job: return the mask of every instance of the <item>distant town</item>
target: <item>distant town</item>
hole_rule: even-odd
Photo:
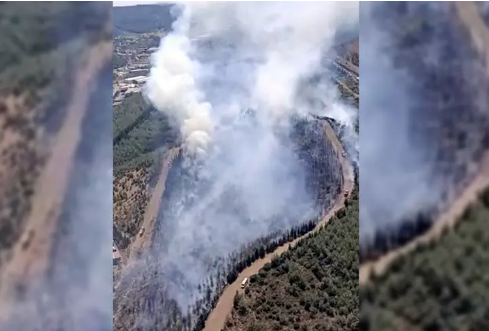
[[[148,79],[151,65],[151,54],[157,50],[161,38],[164,34],[162,31],[142,34],[116,37],[114,40],[114,81],[113,106],[120,104],[124,98],[132,93],[140,92],[143,86]]]
[[[114,73],[113,106],[119,105],[129,94],[140,92],[149,77],[151,65],[151,55],[158,50],[161,38],[166,34],[162,31],[158,31],[148,33],[134,34],[115,37],[114,42]],[[335,48],[337,55],[332,59],[328,60],[330,67],[335,74],[332,78],[346,94],[351,95],[358,103],[358,87],[359,83],[358,58],[358,41],[354,40],[339,45]],[[209,36],[200,36],[204,38]]]

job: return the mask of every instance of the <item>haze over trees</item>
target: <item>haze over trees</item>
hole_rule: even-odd
[[[199,287],[202,297],[191,305],[188,312],[181,312],[166,290],[168,286],[168,270],[161,267],[158,256],[149,256],[145,261],[145,267],[136,275],[122,279],[117,291],[118,300],[114,309],[116,317],[114,327],[117,331],[133,325],[139,319],[144,317],[156,329],[163,327],[168,330],[202,330],[206,319],[210,311],[215,304],[226,284],[233,282],[241,271],[259,258],[272,251],[277,247],[298,237],[310,231],[318,221],[318,217],[313,217],[310,221],[286,231],[281,231],[258,238],[226,256],[220,257],[211,261],[210,269],[215,270]],[[320,121],[314,120],[310,122],[297,122],[296,138],[299,156],[310,168],[310,177],[308,181],[311,192],[315,192],[318,205],[329,205],[332,197],[339,193],[338,186],[332,186],[331,181],[337,181],[335,174],[342,169],[337,169],[330,173],[320,169],[328,169],[324,162],[328,162],[327,153],[321,149],[330,145],[325,144]],[[167,209],[174,205],[171,201],[171,195],[176,193],[186,185],[192,184],[191,178],[182,173],[181,159],[177,159],[173,165],[167,180],[166,188],[163,198],[168,203],[163,205]],[[165,237],[171,234],[172,225],[165,222],[165,212],[161,210],[154,245],[155,251],[162,252],[168,249]],[[158,293],[148,292],[154,285],[158,288]],[[355,281],[357,282],[357,266],[351,265],[355,270]],[[346,320],[340,323],[355,323],[345,316]],[[354,248],[354,256],[358,259],[358,248]],[[157,310],[159,314],[152,314],[153,309]],[[357,234],[359,230],[350,230]],[[353,237],[352,242],[359,243]],[[141,288],[148,289],[141,292]],[[150,311],[147,307],[153,307]],[[185,279],[182,274],[181,279]]]
[[[169,212],[170,208],[185,209],[187,201],[203,199],[206,195],[201,193],[213,183],[199,183],[182,164],[184,160],[180,157],[174,161],[167,178],[162,207],[157,220],[155,234],[152,240],[154,254],[149,254],[132,270],[115,280],[114,301],[114,330],[124,330],[144,327],[149,330],[202,330],[207,316],[216,303],[226,284],[235,281],[242,270],[264,255],[273,251],[278,247],[312,230],[319,220],[320,208],[328,208],[341,189],[341,167],[329,140],[325,139],[322,128],[322,121],[309,118],[293,119],[294,131],[291,138],[293,154],[307,171],[307,189],[318,212],[307,219],[293,218],[285,213],[275,216],[274,224],[287,222],[296,226],[287,226],[261,236],[257,235],[249,242],[216,256],[212,249],[196,249],[191,252],[192,257],[197,257],[208,272],[201,277],[176,266],[165,253],[170,251],[172,233],[179,225],[174,222],[176,218]],[[119,244],[134,236],[140,226],[151,183],[149,171],[156,169],[161,152],[180,144],[179,131],[175,130],[167,119],[146,106],[144,98],[136,94],[129,98],[114,111],[114,171],[117,175],[114,186],[114,212],[116,228],[114,235]],[[250,222],[237,194],[231,188],[228,194],[214,199],[212,208],[234,211],[233,216],[244,223]],[[354,283],[349,282],[350,272],[346,272],[344,283],[336,284],[340,275],[334,275],[325,270],[325,276],[332,276],[332,282],[344,290],[348,308],[358,309],[358,304],[351,302]],[[355,255],[341,254],[338,262],[349,270],[358,264],[358,248],[351,248]],[[358,233],[358,222],[347,221],[336,230],[338,237]],[[182,310],[176,299],[175,290],[179,286],[185,291],[194,295],[188,297],[189,307]],[[357,323],[351,316],[342,313],[337,322],[330,325],[353,326]],[[321,269],[320,261],[314,261],[315,248],[305,250],[309,256],[307,264]],[[156,28],[137,23],[131,28],[125,28],[127,32],[146,31]],[[336,315],[340,314],[337,306],[343,299],[333,302],[334,308],[322,303],[320,309],[327,307],[329,312]],[[213,220],[203,210],[199,215],[199,224]],[[312,239],[319,250],[323,250],[323,243]],[[201,184],[199,192],[192,195],[195,184]],[[349,237],[345,242],[358,244],[358,240]],[[293,211],[295,206],[293,201],[286,207]],[[172,282],[178,282],[175,287],[171,289]],[[359,277],[355,269],[355,281]],[[344,220],[349,219],[344,215],[340,215]],[[290,132],[279,132],[285,136]],[[155,133],[162,134],[156,139]],[[226,231],[224,224],[220,230]]]
[[[369,240],[362,240],[362,260],[374,259],[387,250],[405,243],[428,229],[441,208],[458,195],[477,170],[477,166],[489,146],[489,117],[485,108],[488,100],[487,87],[489,83],[482,61],[474,48],[469,34],[463,27],[457,15],[447,15],[446,10],[456,10],[448,6],[409,2],[399,3],[372,3],[370,23],[374,32],[370,33],[370,44],[375,45],[366,53],[386,57],[380,62],[375,56],[362,58],[365,72],[377,76],[380,85],[373,87],[366,84],[361,92],[373,96],[367,100],[383,99],[383,103],[364,105],[372,110],[369,115],[369,127],[362,125],[362,141],[378,148],[366,148],[371,154],[364,154],[363,175],[371,179],[360,186],[364,191],[361,211],[369,210],[371,221],[365,217],[360,234],[374,228],[377,233],[371,233]],[[393,62],[391,69],[386,67],[384,75],[378,75],[380,63]],[[385,163],[380,160],[389,157],[389,171],[383,171]],[[415,173],[411,180],[402,181],[407,173]],[[399,192],[400,199],[390,199],[392,192]],[[407,100],[398,107],[399,100]]]
[[[111,22],[111,4],[106,2],[2,2],[0,4],[0,235],[0,330],[64,330],[109,329],[112,319],[105,308],[111,297],[110,291],[96,290],[85,280],[97,278],[97,284],[110,284],[110,274],[97,267],[105,264],[105,255],[100,253],[110,239],[111,197],[102,193],[111,181],[108,177],[111,166],[110,60],[112,35]],[[91,199],[83,199],[88,191]]]
[[[412,193],[424,200],[433,201],[418,210],[412,210],[396,222],[382,225],[369,243],[362,243],[360,261],[374,260],[388,252],[405,245],[430,230],[442,210],[456,199],[471,183],[489,148],[489,118],[487,114],[487,88],[489,84],[485,65],[475,49],[473,40],[456,8],[425,3],[406,3],[380,4],[374,8],[378,29],[383,31],[382,40],[387,42],[378,54],[390,54],[398,69],[410,74],[401,80],[411,104],[406,114],[396,114],[389,126],[408,115],[409,137],[415,147],[410,150],[392,146],[405,155],[422,155],[425,161],[418,169],[428,169],[426,180],[430,185],[425,194],[418,191],[421,183],[414,182],[404,186],[401,191],[393,187],[379,190],[379,194],[396,192],[396,199],[404,202],[403,193]],[[465,211],[452,228],[444,230],[441,236],[419,244],[407,254],[399,255],[381,275],[372,274],[369,281],[360,288],[361,309],[360,330],[388,331],[415,330],[485,330],[489,328],[488,287],[487,221],[489,217],[489,187]],[[488,29],[488,6],[477,5],[486,23],[481,28]],[[387,87],[381,92],[396,96],[397,101],[404,96]],[[392,113],[390,108],[385,110],[385,117]],[[389,138],[393,139],[394,130],[389,130]],[[366,190],[361,197],[374,193]],[[387,149],[380,149],[385,158]],[[382,214],[375,219],[382,222]],[[369,175],[362,168],[363,176]],[[400,207],[392,205],[399,212]],[[376,134],[382,130],[375,128]],[[395,221],[386,217],[385,221]],[[374,66],[376,73],[380,69]]]
[[[89,4],[73,3],[39,3],[34,6],[30,3],[14,2],[0,2],[0,152],[1,156],[0,177],[2,184],[0,191],[0,232],[2,240],[0,249],[6,249],[16,242],[23,228],[23,218],[29,209],[29,201],[34,193],[34,183],[46,157],[39,145],[41,135],[56,133],[65,115],[67,102],[72,94],[72,84],[73,69],[78,63],[82,49],[109,36],[108,14],[103,5],[94,2]],[[67,24],[72,17],[77,17],[76,24]],[[0,266],[3,259],[0,255]]]
[[[426,244],[421,244],[412,252],[395,260],[385,273],[379,276],[373,275],[370,283],[360,288],[361,309],[360,330],[391,331],[411,329],[424,330],[486,330],[489,326],[489,309],[487,305],[489,298],[489,256],[484,248],[489,245],[489,236],[486,230],[489,217],[489,189],[487,189],[478,200],[467,209],[453,230],[446,230],[438,240],[433,240]]]

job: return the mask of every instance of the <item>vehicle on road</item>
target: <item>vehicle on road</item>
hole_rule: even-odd
[[[346,152],[343,151],[342,153],[342,157],[346,157],[346,155],[347,157]]]
[[[346,189],[344,192],[344,197],[347,197],[349,193],[348,189],[347,191]]]
[[[243,290],[246,286],[248,282],[248,278],[246,276],[246,279],[245,277],[241,283],[241,287]]]
[[[142,236],[144,234],[145,230],[144,226],[143,228],[141,228],[139,232],[139,236]]]

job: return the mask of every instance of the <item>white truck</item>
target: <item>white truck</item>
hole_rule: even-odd
[[[248,281],[248,278],[246,277],[242,280],[241,285],[241,287],[243,290],[246,286]]]

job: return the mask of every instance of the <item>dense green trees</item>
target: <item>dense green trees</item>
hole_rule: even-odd
[[[328,224],[316,233],[302,240],[293,248],[268,264],[256,275],[250,278],[250,284],[243,295],[236,298],[232,316],[227,323],[225,330],[354,330],[358,328],[358,229],[358,194],[356,190],[345,209],[332,218]]]
[[[489,255],[485,249],[489,244],[489,234],[486,230],[489,217],[489,188],[481,196],[479,200],[468,208],[453,230],[446,230],[440,239],[420,246],[414,251],[397,259],[383,275],[374,277],[369,285],[361,288],[360,294],[361,302],[361,330],[387,331],[412,329],[423,330],[486,330],[489,326],[489,289]]]
[[[1,47],[0,58],[0,92],[19,91],[28,91],[37,97],[37,89],[46,88],[51,84],[56,83],[56,87],[68,86],[69,70],[74,64],[75,53],[79,57],[86,42],[92,43],[103,38],[111,38],[110,27],[107,23],[110,12],[106,10],[107,4],[93,2],[89,3],[63,2],[64,3],[44,2],[39,3],[34,6],[28,3],[18,2],[1,2],[0,7],[0,43]]]
[[[136,169],[142,166],[146,168],[151,166],[161,153],[157,150],[163,147],[167,149],[177,143],[179,135],[178,129],[171,125],[168,118],[164,113],[156,111],[143,96],[141,93],[134,93],[126,98],[122,103],[114,108],[113,122],[114,156],[114,172],[118,174],[126,170]]]
[[[113,153],[114,175],[114,232],[119,248],[124,248],[129,244],[130,238],[137,234],[141,225],[146,207],[150,194],[150,187],[155,184],[160,169],[162,157],[167,150],[179,142],[179,134],[178,129],[171,125],[166,115],[154,109],[141,93],[134,93],[129,96],[120,104],[114,107],[113,118]]]

